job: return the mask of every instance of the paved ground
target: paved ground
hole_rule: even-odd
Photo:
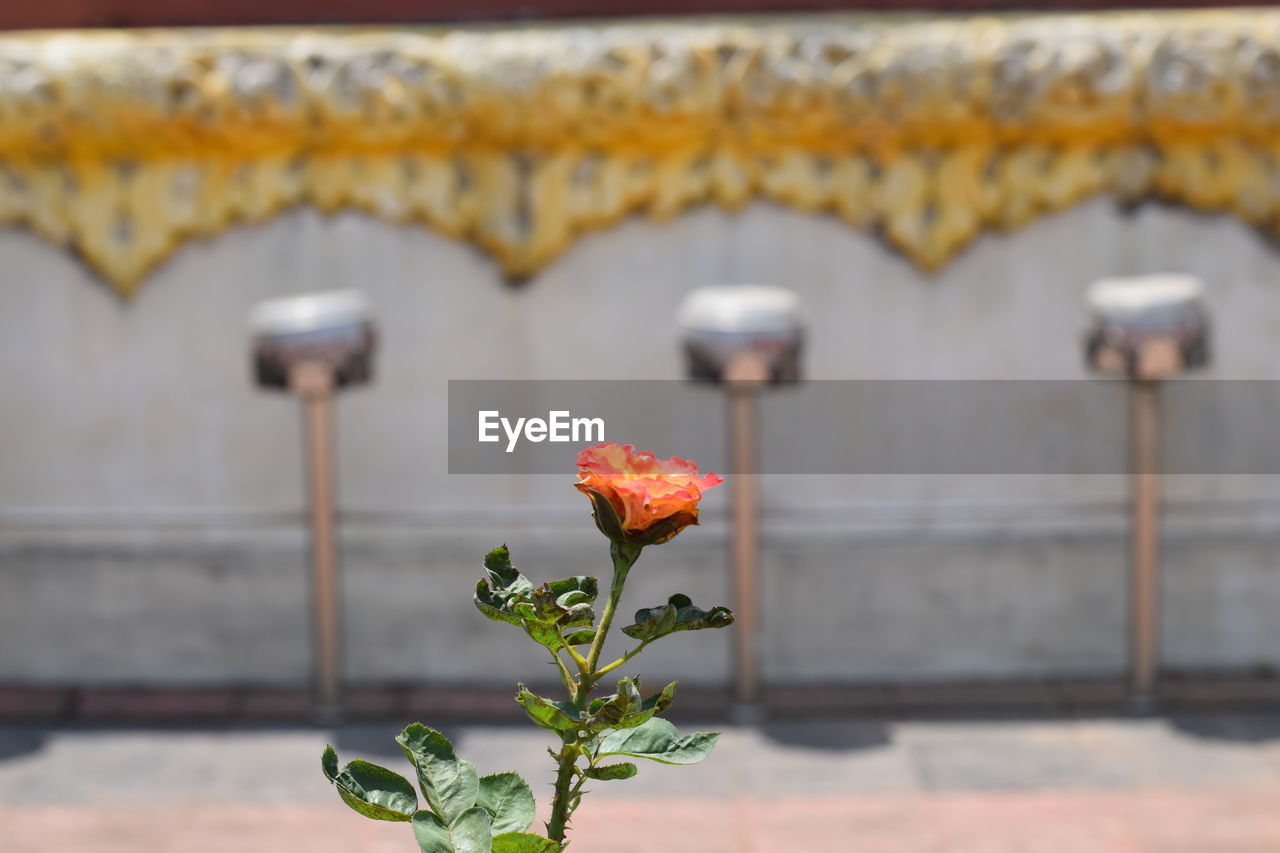
[[[618,853],[755,853],[759,851],[1035,851],[1105,853],[1109,851],[1280,851],[1280,715],[1087,720],[912,722],[803,722],[728,730],[713,758],[696,767],[645,766],[635,780],[598,784],[578,815],[573,850]],[[408,853],[416,848],[405,825],[366,821],[341,805],[319,772],[318,756],[325,742],[335,743],[344,759],[361,756],[395,767],[404,764],[392,739],[399,727],[364,725],[325,729],[155,729],[0,727],[0,850],[9,853],[60,851],[175,853],[306,851],[317,853]],[[525,728],[471,726],[449,728],[461,752],[485,772],[514,768],[536,782],[535,791],[545,801],[550,777],[545,738]]]

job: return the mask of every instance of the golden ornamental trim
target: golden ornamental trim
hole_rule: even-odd
[[[1100,192],[1130,200],[1156,195],[1275,229],[1280,204],[1280,11],[1248,10],[932,19],[832,16],[495,30],[274,30],[63,32],[0,36],[0,222],[27,225],[49,241],[76,251],[125,294],[184,240],[264,219],[291,205],[312,204],[327,212],[354,206],[391,221],[416,221],[486,248],[512,277],[533,274],[580,236],[639,210],[661,219],[708,200],[734,209],[760,197],[806,211],[832,211],[856,227],[874,228],[925,269],[937,268],[987,228],[1011,228]]]

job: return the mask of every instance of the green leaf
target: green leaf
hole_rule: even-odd
[[[605,729],[626,729],[638,726],[666,710],[673,702],[678,681],[670,683],[659,693],[639,704],[638,682],[634,682],[636,693],[624,693],[624,684],[620,681],[618,694],[593,701],[589,707],[590,715],[584,721],[590,731],[596,732]]]
[[[422,853],[455,853],[449,830],[435,814],[427,811],[419,811],[412,817],[412,830]]]
[[[322,755],[322,769],[326,777],[332,782],[337,776],[339,771],[338,766],[338,758],[335,750],[331,745],[327,745]]]
[[[559,843],[547,838],[533,834],[518,832],[512,832],[495,836],[493,840],[492,853],[558,853],[562,848]]]
[[[573,646],[588,645],[595,639],[596,633],[596,629],[592,628],[573,631],[563,637],[565,645]]]
[[[532,600],[541,619],[553,621],[563,627],[589,626],[595,621],[591,606],[598,596],[598,581],[595,577],[578,576],[568,579],[548,582],[533,593]]]
[[[652,696],[644,702],[643,709],[647,711],[651,710],[657,713],[661,713],[669,708],[673,702],[678,681],[673,681],[666,686],[661,692]]]
[[[533,591],[533,584],[517,571],[512,564],[508,547],[504,544],[486,554],[484,561],[484,565],[491,580],[495,586],[510,593],[527,597]]]
[[[612,728],[619,729],[633,728],[640,725],[666,710],[674,702],[675,688],[679,682],[671,682],[661,692],[651,697],[643,703],[641,711],[625,718]]]
[[[511,562],[508,548],[504,545],[489,552],[484,559],[486,574],[477,584],[474,600],[478,609],[488,618],[520,625],[523,621],[513,608],[516,603],[527,602],[534,589],[533,584],[517,571]]]
[[[635,764],[627,762],[610,765],[603,765],[584,769],[584,773],[588,778],[600,780],[618,780],[631,778],[637,774],[638,770]]]
[[[698,763],[709,755],[719,737],[719,733],[696,733],[680,738],[674,725],[660,717],[654,717],[637,727],[608,733],[600,741],[596,750],[596,758],[619,755],[648,759],[666,764],[684,765]]]
[[[523,831],[529,827],[535,816],[535,801],[529,785],[517,774],[509,772],[480,777],[477,804],[485,809],[492,817],[492,831],[496,834]]]
[[[727,607],[719,606],[707,612],[692,605],[691,599],[682,594],[670,596],[668,604],[657,607],[638,610],[635,615],[635,623],[622,629],[627,636],[644,641],[651,641],[678,631],[697,630],[726,627],[734,622],[734,615]]]
[[[570,715],[571,709],[538,696],[529,691],[521,683],[516,700],[535,724],[558,733],[576,731],[582,727],[581,721]]]
[[[485,558],[486,574],[476,585],[474,601],[478,609],[488,618],[522,626],[535,641],[554,651],[564,648],[567,642],[562,635],[565,628],[590,627],[596,619],[592,606],[598,594],[597,578],[582,576],[547,583],[537,588],[513,567],[508,549],[504,546],[490,552]]]
[[[522,623],[527,634],[536,642],[554,652],[564,647],[565,643],[560,631],[554,622],[542,621],[531,618],[525,618]]]
[[[608,728],[623,728],[622,722],[628,717],[640,713],[643,707],[642,699],[635,681],[629,678],[623,678],[617,682],[617,693],[591,703],[590,714],[582,722],[588,730],[597,731]]]
[[[436,814],[422,810],[413,815],[412,829],[422,853],[490,853],[492,841],[489,815],[485,810],[477,806],[462,813],[455,822],[448,826]]]
[[[492,841],[491,819],[489,813],[479,805],[464,812],[448,826],[455,853],[490,853]]]
[[[419,785],[432,810],[444,820],[451,827],[461,814],[475,805],[478,793],[478,778],[473,764],[458,759],[450,742],[444,735],[417,722],[404,729],[397,739],[408,758],[416,766]]]
[[[519,616],[507,609],[507,599],[492,591],[487,581],[482,579],[477,584],[473,601],[483,615],[495,621],[501,621],[520,626],[523,621]]]
[[[355,811],[372,819],[390,821],[410,821],[417,808],[417,798],[411,783],[400,775],[386,768],[361,760],[354,760],[339,772],[337,755],[332,746],[328,746],[322,755],[322,768],[327,778],[335,785],[342,800]]]

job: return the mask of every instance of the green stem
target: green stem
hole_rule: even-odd
[[[641,653],[651,641],[647,640],[642,642],[639,646],[627,652],[620,658],[594,672],[594,676],[598,678],[623,665],[634,657]]]
[[[576,694],[577,686],[570,672],[557,652],[552,653],[553,660],[559,671],[564,685],[571,698]]]
[[[613,542],[610,549],[614,570],[609,594],[595,635],[585,658],[570,647],[570,655],[582,673],[576,685],[568,675],[567,669],[557,653],[555,657],[573,704],[580,710],[586,707],[591,690],[602,675],[625,662],[644,645],[598,673],[596,667],[620,600],[629,570],[638,558],[644,546]],[[568,820],[573,808],[574,799],[581,794],[582,780],[571,790],[578,755],[582,749],[578,738],[564,744],[556,757],[558,766],[550,819],[546,825],[549,839],[563,843]]]
[[[558,771],[554,788],[555,789],[550,820],[547,824],[548,837],[554,841],[563,842],[568,818],[571,794],[570,788],[577,757],[576,744],[566,743],[558,756]]]
[[[595,670],[622,593],[629,570],[638,558],[643,546],[625,543],[613,542],[610,549],[614,570],[610,591],[600,623],[586,658],[588,674],[584,676],[584,683],[593,684],[598,676]]]
[[[586,658],[582,656],[579,652],[571,646],[567,646],[566,650],[578,668],[581,673],[586,674],[590,672],[588,667]]]

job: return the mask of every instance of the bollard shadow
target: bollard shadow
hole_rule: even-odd
[[[49,731],[46,727],[38,726],[6,726],[0,728],[0,762],[11,760],[41,751],[48,741]]]
[[[1205,740],[1224,741],[1247,744],[1256,744],[1280,739],[1280,713],[1260,713],[1242,714],[1206,713],[1191,715],[1171,715],[1166,718],[1167,725],[1177,732]]]
[[[883,748],[891,743],[890,729],[886,723],[872,720],[807,720],[797,721],[768,722],[759,729],[766,739],[783,746],[798,748],[845,752]]]

